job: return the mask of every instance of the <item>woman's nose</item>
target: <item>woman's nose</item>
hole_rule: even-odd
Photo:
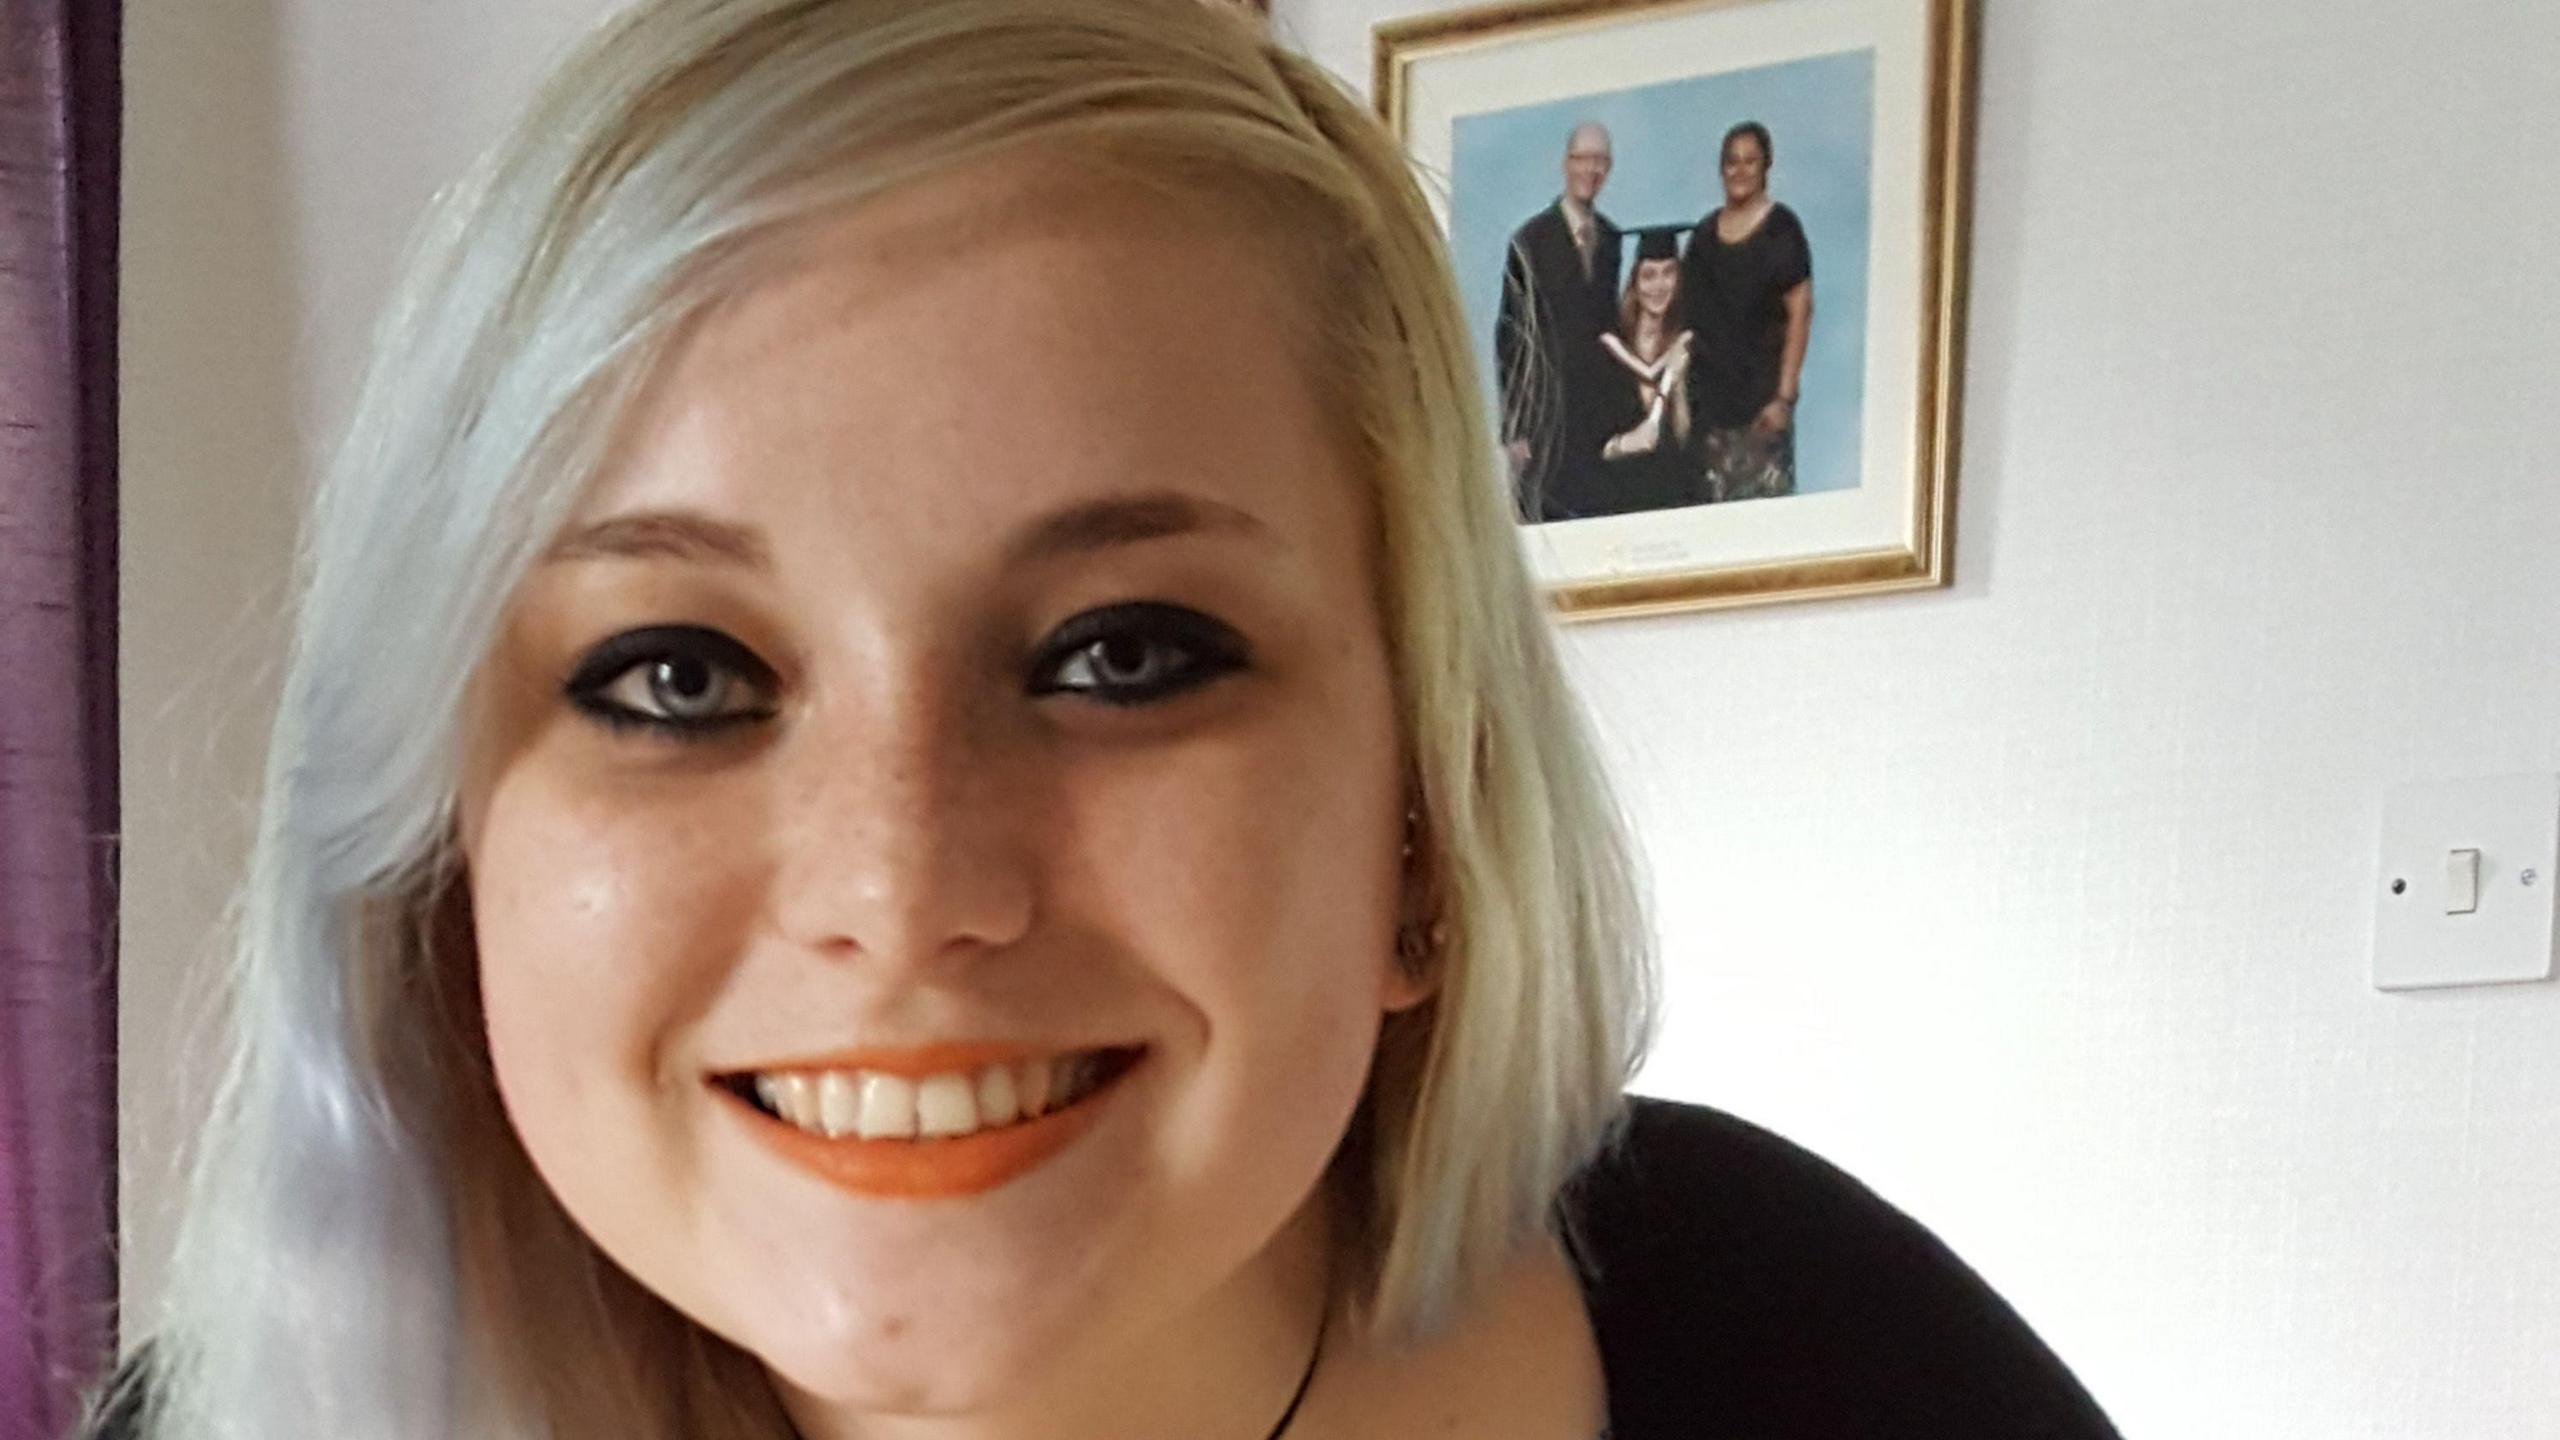
[[[778,825],[771,905],[777,927],[797,945],[826,955],[887,965],[917,966],[1012,945],[1029,931],[1036,903],[1035,867],[1030,849],[1040,787],[1003,753],[1007,747],[950,706],[912,697],[862,706],[862,715],[811,716],[783,742],[786,754],[776,773]]]

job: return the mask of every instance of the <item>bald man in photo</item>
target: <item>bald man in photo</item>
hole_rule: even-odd
[[[1585,121],[1569,131],[1563,153],[1563,187],[1555,202],[1520,225],[1509,241],[1495,341],[1502,433],[1513,477],[1519,516],[1525,524],[1574,517],[1594,492],[1606,427],[1600,336],[1615,323],[1620,271],[1620,229],[1596,208],[1614,161],[1608,129]]]

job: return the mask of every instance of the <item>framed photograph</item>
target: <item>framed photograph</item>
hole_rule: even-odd
[[[1392,22],[1375,31],[1374,98],[1437,193],[1526,543],[1537,571],[1567,616],[1643,613],[1944,585],[1954,469],[1967,200],[1969,17],[1967,0],[1532,0]]]

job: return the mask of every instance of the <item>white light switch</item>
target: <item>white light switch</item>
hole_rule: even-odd
[[[2467,848],[2451,851],[2447,864],[2445,912],[2449,915],[2466,915],[2476,913],[2478,905],[2481,851]]]
[[[2386,797],[2375,893],[2373,984],[2386,990],[2543,980],[2553,972],[2555,921],[2560,911],[2560,774],[2545,773],[2406,786]]]

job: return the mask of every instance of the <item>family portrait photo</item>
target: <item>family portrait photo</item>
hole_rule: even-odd
[[[1397,21],[1378,30],[1377,97],[1444,205],[1444,220],[1514,512],[1561,608],[1578,614],[1680,608],[1942,584],[1962,208],[1961,7],[1941,0],[1561,0]]]
[[[1521,519],[1533,523],[1772,498],[1855,486],[1863,345],[1873,55],[1859,52],[1468,117],[1457,125],[1451,232],[1469,314],[1483,344]]]

